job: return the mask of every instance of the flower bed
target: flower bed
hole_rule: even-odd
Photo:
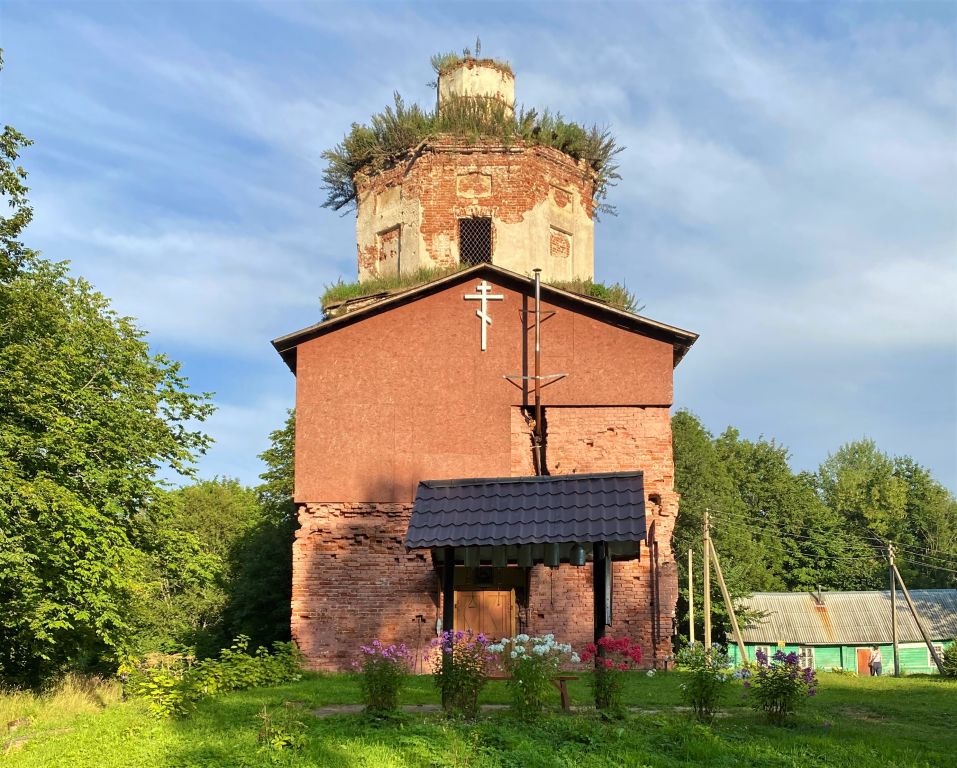
[[[442,695],[442,706],[449,713],[473,718],[478,712],[478,694],[487,682],[488,666],[491,656],[488,650],[488,639],[482,634],[474,635],[470,632],[456,631],[445,631],[431,642],[429,650],[426,654],[426,660],[432,663],[434,680]]]
[[[641,647],[626,637],[615,638],[611,637],[603,637],[596,643],[588,643],[580,657],[583,662],[595,660],[595,671],[592,681],[592,685],[596,708],[609,715],[620,715],[624,710],[622,699],[623,680],[621,674],[641,664],[642,658]]]
[[[552,679],[565,665],[578,663],[579,658],[570,645],[558,643],[551,633],[535,638],[524,633],[511,638],[504,638],[497,643],[490,645],[488,649],[507,676],[507,683],[511,696],[514,711],[521,719],[533,719],[542,713],[550,687]]]
[[[395,644],[385,645],[376,639],[369,645],[360,647],[361,659],[357,664],[360,674],[361,685],[366,712],[373,714],[383,714],[397,710],[399,690],[409,670],[412,655],[405,644]]]

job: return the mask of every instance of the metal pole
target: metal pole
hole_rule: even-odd
[[[703,536],[703,555],[704,559],[703,572],[703,606],[704,628],[704,649],[710,649],[712,640],[711,633],[711,607],[710,584],[710,553],[711,549],[709,521],[709,511],[706,507],[704,511]]]
[[[694,616],[694,593],[693,570],[693,549],[689,547],[688,554],[688,589],[689,623],[689,643],[694,645],[695,639]]]
[[[894,566],[895,560],[893,544],[888,541],[888,551],[889,571],[891,606],[891,618],[893,650],[894,672],[894,677],[900,677],[899,642],[898,632],[897,609],[896,583],[894,573]]]
[[[541,393],[541,355],[540,332],[540,317],[541,313],[540,304],[540,277],[541,269],[537,268],[533,270],[535,293],[535,349],[534,368],[535,384],[534,393],[536,470],[539,475],[545,475],[542,453],[543,435]]]
[[[607,554],[606,545],[602,542],[594,542],[593,547],[593,564],[594,642],[597,646],[600,640],[606,635],[606,603],[607,599],[606,588],[606,560]],[[596,657],[596,668],[599,663],[597,658],[605,656],[605,649],[599,645]]]
[[[747,659],[746,651],[732,602],[722,573],[718,556],[713,544],[709,538],[709,543],[716,573],[724,602],[732,625],[733,632],[738,649],[741,655],[741,662],[744,663]]]
[[[940,673],[944,674],[943,663],[933,644],[932,640],[923,622],[919,616],[912,600],[896,565],[891,565],[892,568],[912,615],[916,622],[931,655]]]
[[[455,551],[454,547],[445,547],[442,576],[443,600],[442,626],[443,632],[452,632],[454,627],[454,583]],[[452,660],[452,653],[443,655],[443,664],[450,664]],[[443,706],[447,705],[447,693],[443,690]]]

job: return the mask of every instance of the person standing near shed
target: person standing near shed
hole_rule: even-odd
[[[869,667],[872,676],[880,676],[882,673],[882,661],[881,652],[878,645],[873,645],[871,651],[869,659]]]

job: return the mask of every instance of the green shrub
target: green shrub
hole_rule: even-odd
[[[595,659],[595,670],[592,680],[592,686],[596,708],[606,716],[620,717],[624,712],[622,693],[623,685],[622,674],[642,662],[642,652],[640,646],[626,637],[616,638],[608,636],[602,638],[596,643],[587,643],[581,655],[581,660],[585,662]]]
[[[686,681],[679,686],[683,700],[691,707],[697,720],[711,723],[732,678],[731,663],[726,651],[723,647],[717,644],[706,650],[702,643],[695,643],[679,651],[676,657],[677,666],[689,673]]]
[[[408,671],[412,655],[405,644],[396,644],[384,645],[377,639],[367,646],[359,646],[363,656],[359,664],[361,685],[366,712],[372,714],[380,714],[396,711],[398,706],[398,693]]]
[[[957,638],[955,638],[947,649],[943,652],[943,660],[944,675],[948,677],[957,677]]]
[[[756,672],[743,684],[749,691],[754,708],[763,712],[770,723],[776,725],[782,725],[805,697],[815,695],[817,682],[815,671],[812,667],[801,668],[798,654],[793,652],[786,654],[780,649],[769,659],[763,651],[756,651],[757,665]]]
[[[127,694],[144,698],[151,713],[159,717],[182,716],[190,713],[200,699],[228,691],[275,685],[300,679],[301,655],[294,643],[274,643],[272,654],[261,646],[253,655],[248,652],[249,638],[241,635],[235,639],[231,647],[222,650],[219,658],[206,659],[195,664],[188,656],[163,656],[157,663],[156,659],[146,659],[124,663],[120,670]]]
[[[519,634],[512,638],[507,638],[489,646],[488,650],[497,656],[500,664],[508,675],[507,686],[511,694],[513,711],[523,720],[531,720],[540,716],[551,689],[551,680],[561,669],[564,664],[579,661],[570,645],[557,643],[552,633],[538,638],[524,634]]]
[[[487,682],[487,667],[490,657],[487,640],[484,635],[473,636],[472,632],[446,631],[431,642],[429,654],[432,660],[434,682],[441,692],[443,708],[450,714],[474,718],[478,712],[478,694]]]

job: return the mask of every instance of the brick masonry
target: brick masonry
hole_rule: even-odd
[[[376,637],[388,642],[403,642],[421,652],[433,635],[437,618],[441,615],[439,581],[428,551],[406,552],[403,542],[412,507],[410,503],[302,503],[299,508],[300,527],[294,546],[292,633],[313,669],[346,670],[356,658],[358,645]],[[649,525],[653,520],[659,545],[661,642],[657,655],[663,660],[671,651],[670,640],[677,590],[676,570],[669,543],[679,500],[673,490],[673,468],[668,407],[553,407],[546,410],[548,446],[547,462],[552,474],[563,474],[641,469],[645,472],[646,502]],[[591,567],[562,566],[556,570],[537,565],[531,571],[528,603],[519,607],[519,627],[532,634],[551,633],[579,647],[592,637]],[[609,634],[626,634],[640,641],[648,663],[652,662],[650,564],[646,547],[641,561],[614,563],[613,622]],[[512,474],[519,477],[531,473],[531,425],[520,407],[511,408]]]
[[[536,266],[544,268],[546,280],[593,276],[593,174],[587,166],[552,148],[520,145],[468,144],[445,137],[422,148],[417,156],[373,175],[356,177],[358,197],[357,232],[358,263],[360,280],[423,267],[448,267],[459,263],[458,220],[464,217],[487,217],[493,221],[493,263],[524,274]],[[397,262],[383,245],[382,234],[390,230],[401,232],[401,257]]]

